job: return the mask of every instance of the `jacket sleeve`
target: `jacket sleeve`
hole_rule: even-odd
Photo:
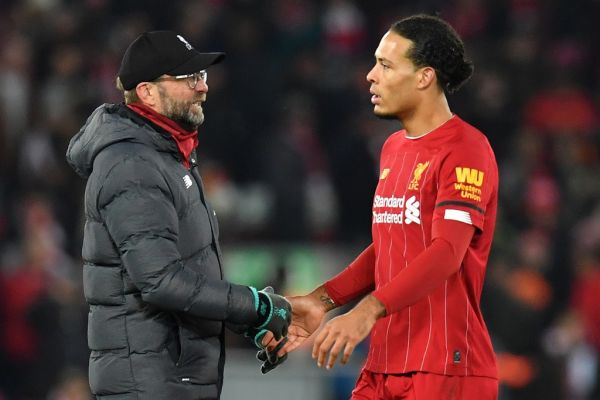
[[[164,309],[188,313],[201,318],[247,324],[253,324],[257,318],[253,295],[246,286],[236,285],[223,280],[210,280],[204,275],[185,267],[177,248],[178,234],[178,218],[167,182],[162,175],[152,163],[138,156],[131,156],[119,161],[108,174],[98,195],[98,205],[99,211],[113,241],[118,248],[123,265],[141,294],[143,300]]]

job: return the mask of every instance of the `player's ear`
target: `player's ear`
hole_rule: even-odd
[[[417,72],[417,89],[425,89],[429,87],[436,82],[437,78],[436,73],[434,68],[430,67],[421,67]]]

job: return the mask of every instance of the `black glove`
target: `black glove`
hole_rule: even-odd
[[[248,328],[244,334],[244,336],[250,338],[255,346],[260,349],[265,349],[265,345],[263,345],[262,341],[265,335],[268,331],[266,329]]]
[[[256,344],[257,342],[257,337],[263,330],[272,332],[274,336],[275,340],[279,340],[283,337],[287,336],[288,327],[291,322],[291,304],[283,297],[274,293],[273,288],[269,286],[258,292],[254,287],[249,287],[255,298],[255,305],[258,316],[257,324],[253,327],[256,331],[253,336]],[[262,336],[267,332],[263,332]]]
[[[270,351],[268,349],[264,348],[258,351],[255,358],[264,363],[261,366],[261,371],[263,375],[267,373],[281,364],[287,359],[288,355],[287,353],[280,357],[277,354],[280,349],[287,343],[288,339],[286,336],[275,348]]]

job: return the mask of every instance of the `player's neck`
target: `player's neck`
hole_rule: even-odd
[[[403,117],[401,121],[408,137],[414,137],[412,138],[423,136],[439,127],[449,120],[453,116],[446,99],[443,94],[430,101],[423,101],[414,111],[411,115]]]

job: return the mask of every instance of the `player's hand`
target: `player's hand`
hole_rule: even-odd
[[[327,311],[316,296],[307,295],[305,296],[287,297],[292,306],[292,320],[288,330],[288,342],[278,353],[279,357],[285,354],[295,350],[318,329],[322,322]]]
[[[341,364],[346,364],[358,344],[368,336],[377,319],[385,315],[385,308],[374,296],[366,296],[357,306],[347,313],[332,319],[326,324],[316,338],[313,346],[312,357],[317,359],[317,365],[329,369],[333,367],[340,353],[342,353]],[[326,360],[328,353],[330,357]]]

